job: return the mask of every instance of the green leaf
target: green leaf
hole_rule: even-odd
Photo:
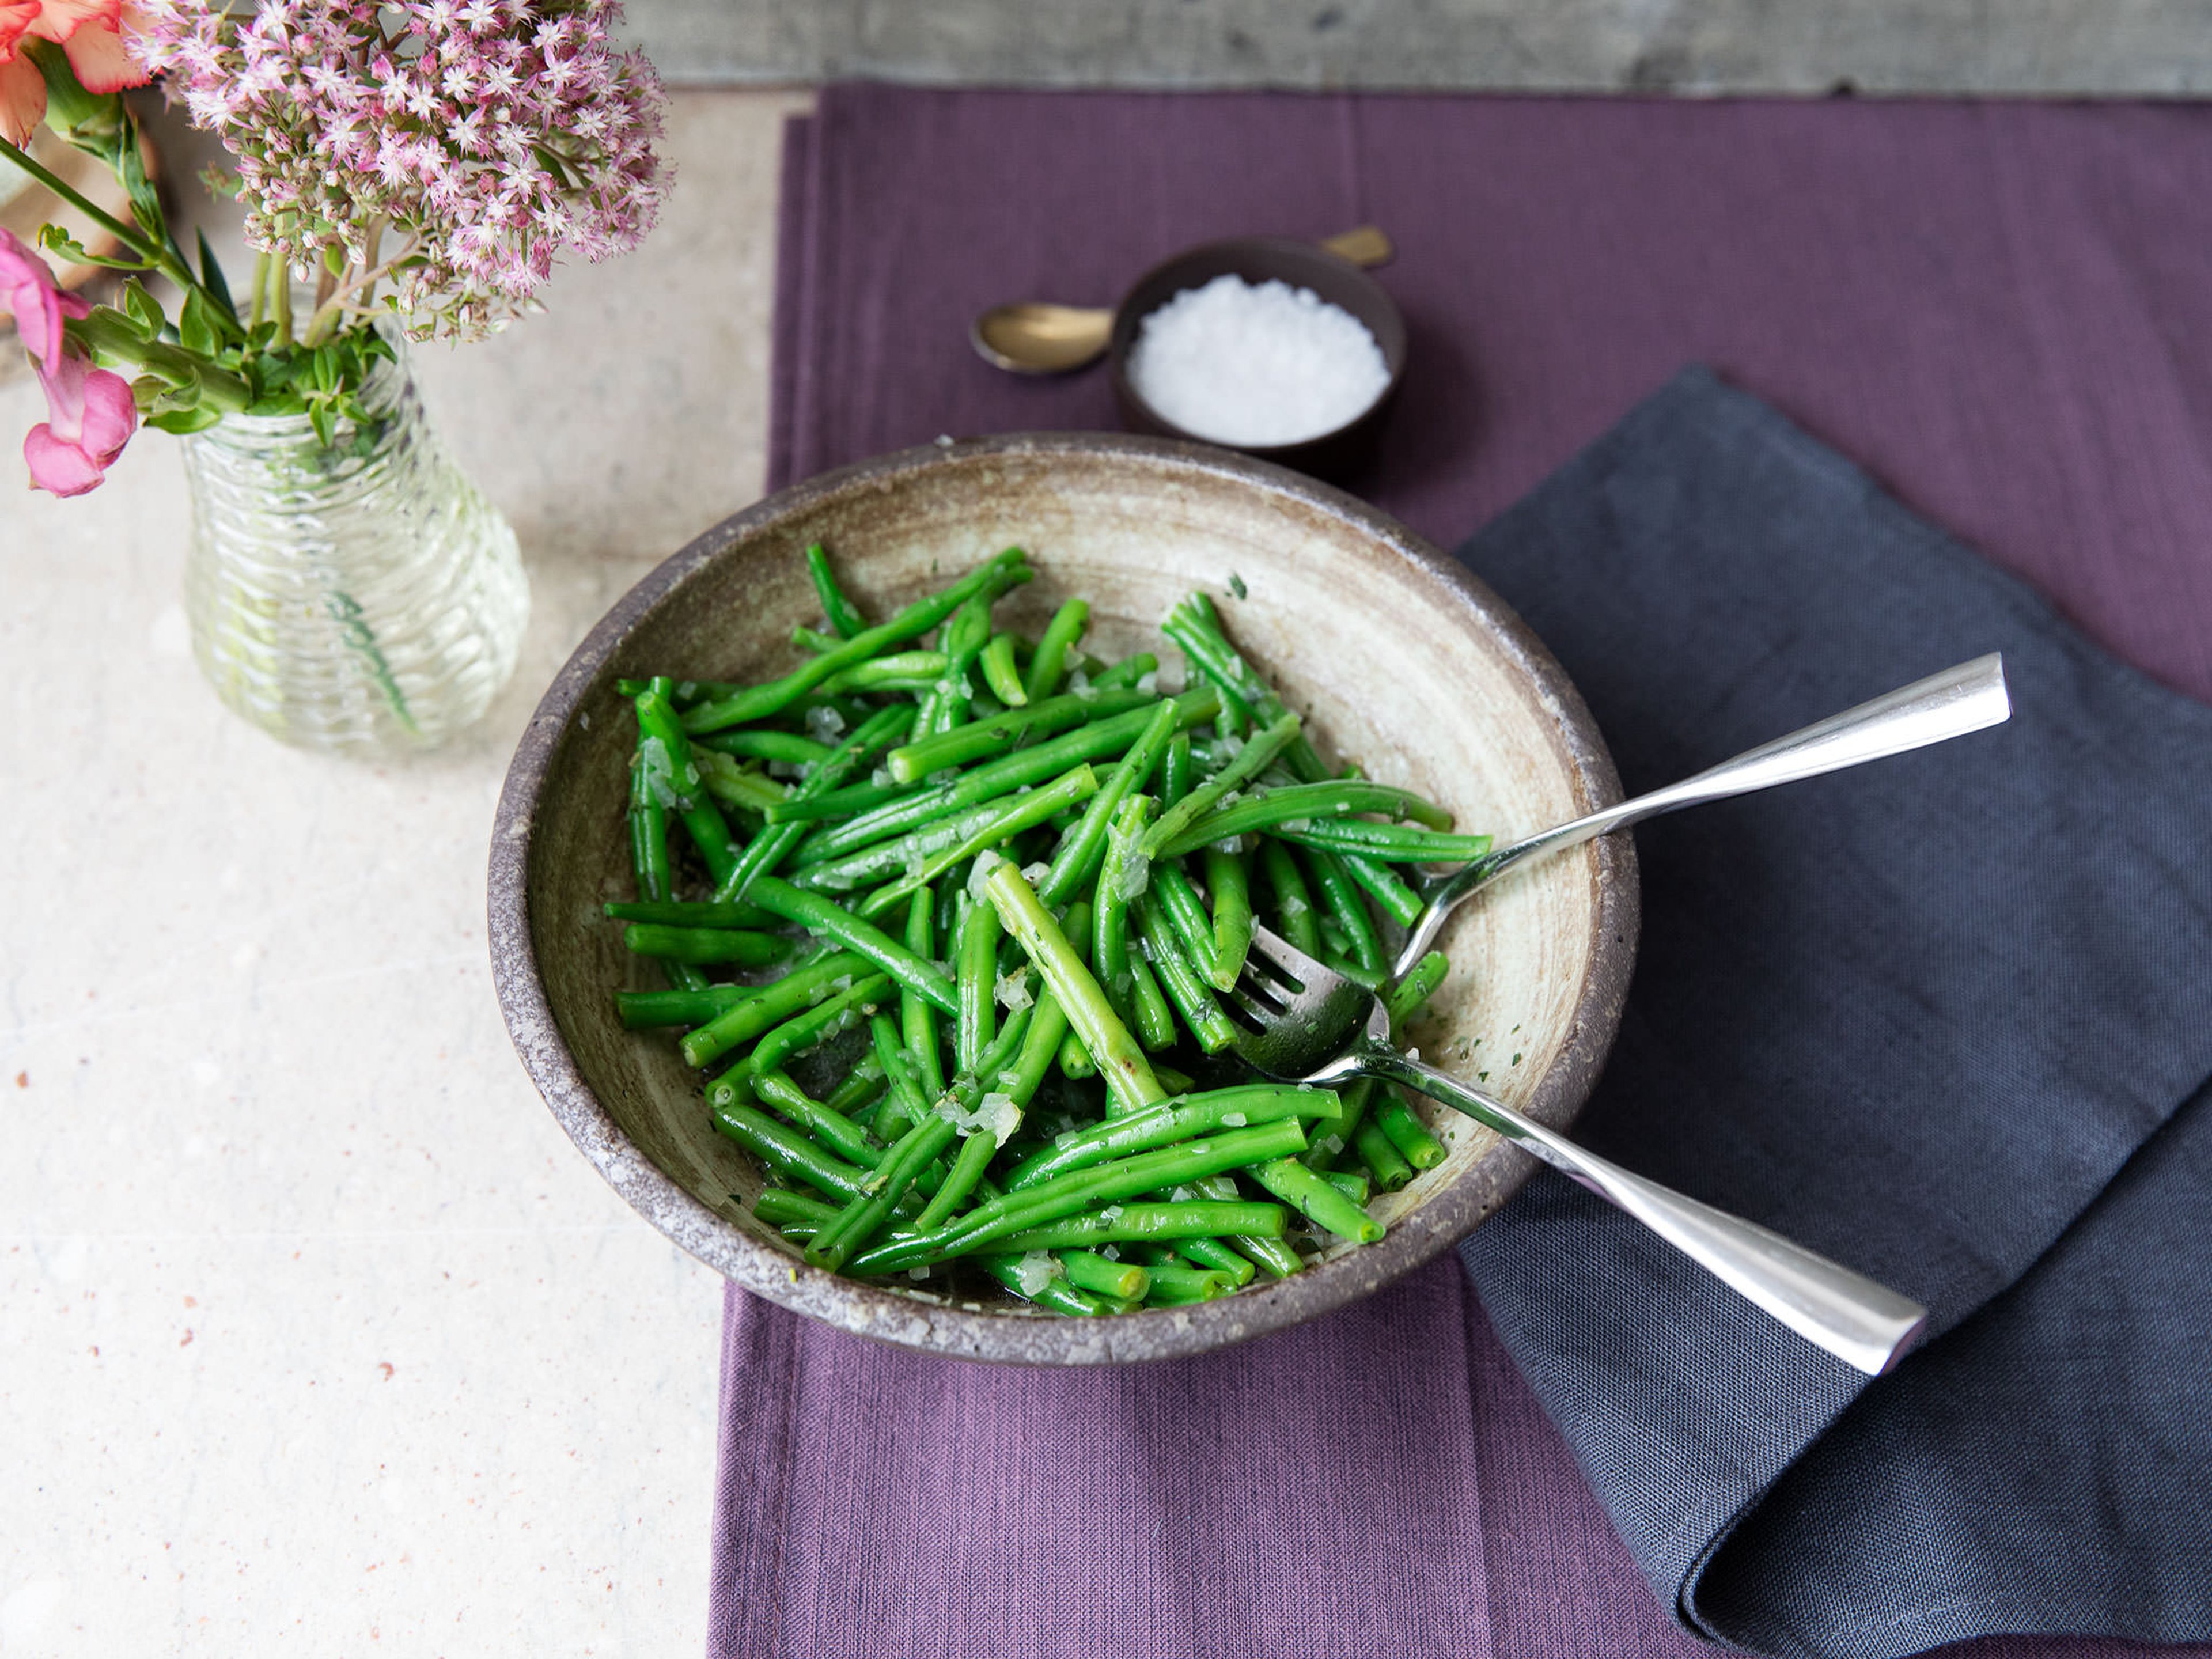
[[[204,430],[218,423],[222,418],[220,411],[203,406],[164,410],[147,416],[144,424],[150,428],[180,435],[185,435]]]
[[[131,141],[121,149],[118,173],[131,204],[133,216],[140,228],[158,239],[167,240],[165,222],[157,195],[144,170],[143,155],[133,132]]]
[[[210,317],[210,307],[200,292],[195,291],[187,295],[179,322],[179,342],[185,349],[198,355],[213,356],[220,349],[222,343],[218,331]]]
[[[137,278],[126,279],[122,289],[123,308],[143,339],[150,340],[159,336],[167,321],[163,310]]]
[[[312,425],[323,446],[327,448],[332,446],[335,441],[335,416],[328,404],[318,403],[307,411]]]
[[[224,272],[203,229],[197,234],[202,284],[230,315],[230,319],[234,324],[237,321],[235,303]]]

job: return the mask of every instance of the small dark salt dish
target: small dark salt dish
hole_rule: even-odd
[[[1112,383],[1125,427],[1133,432],[1213,444],[1326,478],[1347,477],[1369,458],[1406,370],[1407,337],[1402,313],[1385,290],[1362,269],[1312,243],[1283,238],[1252,237],[1217,241],[1185,251],[1154,267],[1137,282],[1116,309],[1109,349]],[[1309,290],[1358,319],[1376,339],[1390,375],[1386,387],[1360,414],[1341,426],[1295,442],[1272,446],[1227,444],[1169,421],[1146,403],[1128,378],[1127,362],[1145,319],[1183,290],[1196,289],[1223,275],[1234,275],[1255,286],[1273,279]]]

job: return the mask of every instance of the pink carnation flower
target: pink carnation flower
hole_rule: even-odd
[[[137,413],[131,386],[120,375],[97,368],[65,350],[64,319],[87,315],[89,308],[82,301],[58,291],[46,262],[11,233],[0,228],[0,298],[9,305],[46,396],[50,419],[31,429],[23,449],[33,486],[62,496],[78,495],[97,486],[136,428]]]

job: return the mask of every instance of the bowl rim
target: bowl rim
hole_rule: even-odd
[[[1378,418],[1399,394],[1412,356],[1411,332],[1399,303],[1370,270],[1316,243],[1284,236],[1254,235],[1217,239],[1185,248],[1158,262],[1130,283],[1114,308],[1108,347],[1109,375],[1116,395],[1133,400],[1164,434],[1181,441],[1226,448],[1258,459],[1288,462],[1341,443]],[[1141,392],[1127,373],[1127,360],[1146,311],[1135,311],[1137,297],[1185,265],[1229,254],[1257,252],[1324,262],[1337,280],[1364,290],[1379,312],[1389,319],[1398,342],[1387,384],[1373,399],[1337,427],[1280,443],[1227,446],[1200,436],[1161,413]],[[1391,346],[1370,327],[1388,360]]]
[[[488,941],[495,992],[519,1058],[558,1122],[617,1193],[673,1243],[742,1288],[847,1332],[951,1358],[1043,1364],[1119,1363],[1191,1355],[1285,1328],[1366,1296],[1439,1255],[1510,1197],[1536,1166],[1528,1155],[1504,1144],[1372,1244],[1346,1252],[1308,1272],[1194,1307],[1146,1310],[1094,1321],[984,1311],[823,1273],[752,1237],[697,1199],[641,1152],[602,1104],[563,1040],[538,967],[527,912],[530,859],[541,793],[568,727],[613,654],[661,599],[733,544],[851,493],[881,493],[907,476],[988,458],[1133,457],[1162,468],[1232,479],[1346,523],[1382,556],[1395,556],[1451,590],[1534,686],[1566,753],[1582,811],[1597,810],[1620,799],[1617,774],[1591,714],[1564,670],[1525,623],[1478,578],[1433,544],[1351,495],[1269,462],[1200,442],[1103,432],[1013,433],[933,443],[877,456],[800,481],[717,523],[645,574],[592,627],[552,679],[519,740],[496,805],[488,869]],[[1641,907],[1632,842],[1613,836],[1588,843],[1599,864],[1589,970],[1564,1049],[1539,1081],[1524,1109],[1554,1129],[1570,1126],[1594,1086],[1617,1030],[1636,953]]]

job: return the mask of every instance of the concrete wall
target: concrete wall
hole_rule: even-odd
[[[908,82],[1058,85],[1438,88],[1820,94],[1844,87],[1869,94],[2202,94],[2212,91],[2212,0],[629,0],[632,29],[672,82],[791,82],[859,76]]]

